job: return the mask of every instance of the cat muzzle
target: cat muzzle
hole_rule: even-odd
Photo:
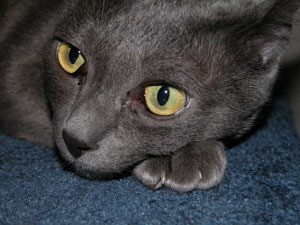
[[[63,139],[67,146],[69,151],[75,159],[80,157],[87,151],[98,149],[98,145],[96,144],[90,144],[82,138],[79,137],[76,133],[68,131],[67,129],[63,129],[62,133]]]

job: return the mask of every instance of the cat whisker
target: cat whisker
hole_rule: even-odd
[[[71,169],[73,167],[74,161],[70,161],[72,162],[67,162],[63,164],[63,168],[66,169]]]

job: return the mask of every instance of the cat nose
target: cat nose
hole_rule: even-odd
[[[96,144],[95,146],[94,144],[93,146],[86,141],[82,138],[80,138],[80,136],[78,133],[72,132],[65,128],[64,130],[63,128],[62,135],[64,140],[70,152],[73,156],[74,158],[78,158],[83,155],[86,151],[92,150],[97,148]]]

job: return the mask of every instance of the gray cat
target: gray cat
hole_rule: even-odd
[[[216,0],[212,1],[192,0],[84,0],[52,0],[13,1],[1,0],[0,10],[0,131],[21,138],[49,146],[57,146],[63,159],[79,175],[93,179],[109,177],[131,171],[147,188],[156,189],[165,186],[179,192],[208,189],[216,185],[222,180],[226,166],[225,142],[240,137],[252,128],[263,107],[269,100],[282,54],[289,42],[293,15],[300,2],[295,0],[235,1]]]

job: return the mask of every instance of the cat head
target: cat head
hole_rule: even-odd
[[[193,142],[209,139],[221,140],[242,135],[251,127],[261,108],[269,99],[281,56],[289,41],[292,15],[297,5],[297,1],[247,1],[243,4],[233,1],[216,1],[205,4],[190,0],[182,1],[118,1],[86,1],[68,6],[57,27],[45,56],[47,64],[47,71],[45,75],[46,90],[52,111],[55,140],[63,158],[72,163],[76,171],[86,176],[100,176],[106,173],[119,172],[148,157],[171,154],[180,148]]]

